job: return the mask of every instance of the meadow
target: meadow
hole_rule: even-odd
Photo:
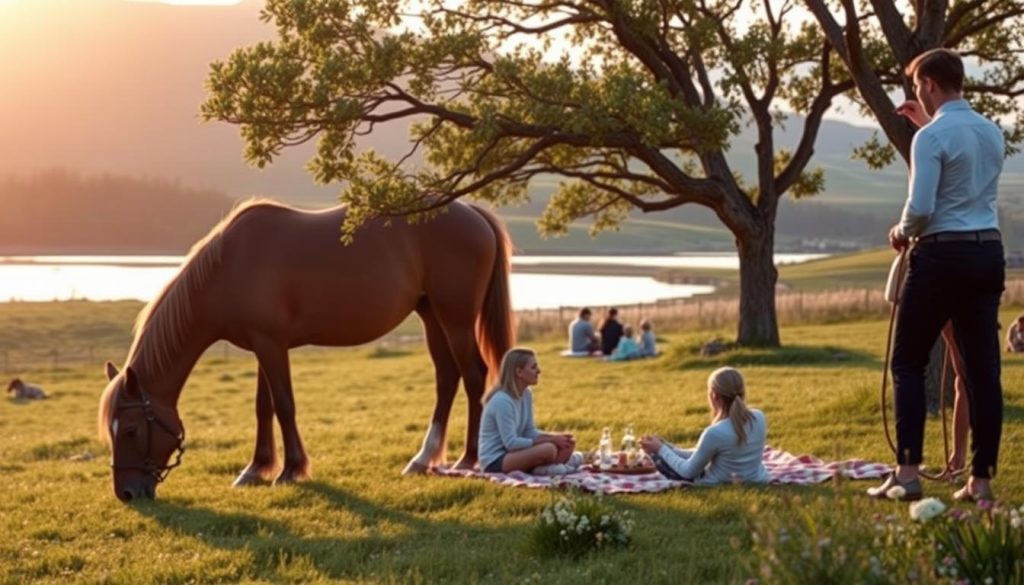
[[[536,558],[526,550],[526,536],[555,492],[505,488],[482,481],[399,474],[422,440],[434,402],[432,367],[422,347],[388,348],[382,346],[294,352],[292,365],[300,429],[313,461],[313,481],[293,486],[235,489],[229,485],[251,454],[255,432],[255,370],[252,358],[213,350],[198,363],[178,404],[188,435],[183,463],[158,490],[157,500],[122,504],[112,494],[108,450],[95,433],[96,402],[104,384],[102,360],[122,361],[133,307],[116,303],[5,304],[0,309],[4,345],[61,343],[98,348],[92,363],[24,368],[8,363],[8,373],[45,387],[54,397],[44,402],[0,401],[0,476],[0,583],[557,583],[740,583],[750,576],[751,517],[792,514],[793,497],[816,518],[836,513],[906,515],[906,505],[869,500],[859,495],[872,482],[847,482],[805,487],[788,486],[692,488],[654,494],[609,497],[604,501],[636,521],[630,549],[598,553],[578,561]],[[611,426],[617,439],[626,423],[681,444],[693,443],[708,419],[704,382],[710,370],[726,363],[740,368],[747,377],[750,403],[766,412],[772,446],[824,458],[892,460],[880,428],[878,394],[887,322],[873,320],[784,326],[781,350],[740,350],[712,358],[698,358],[693,350],[712,336],[731,337],[729,329],[659,330],[664,356],[643,362],[612,363],[558,358],[561,338],[538,338],[529,343],[539,352],[542,376],[535,390],[537,419],[543,429],[574,431],[582,448],[595,447],[603,427]],[[1003,355],[1006,417],[997,494],[1007,502],[1024,503],[1024,359]],[[453,461],[462,449],[466,403],[461,394],[452,411],[448,454]],[[933,418],[928,424],[927,462],[941,464],[941,425]],[[928,482],[926,492],[950,503],[953,486]],[[1021,307],[1003,310],[1005,324]]]

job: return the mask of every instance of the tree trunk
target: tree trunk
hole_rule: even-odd
[[[770,223],[760,233],[752,235],[737,236],[737,245],[740,267],[739,319],[737,343],[743,346],[761,346],[778,347],[780,343],[776,307],[776,286],[778,275],[773,259],[774,230]]]

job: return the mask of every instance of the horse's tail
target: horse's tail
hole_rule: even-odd
[[[515,345],[515,326],[509,290],[510,257],[512,245],[507,231],[498,217],[491,212],[475,205],[471,205],[490,225],[495,234],[497,248],[495,260],[481,313],[478,317],[476,326],[477,340],[487,366],[487,385],[491,386],[496,379],[503,355]]]

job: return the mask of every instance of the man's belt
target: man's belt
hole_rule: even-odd
[[[998,229],[987,229],[983,230],[962,232],[941,232],[921,237],[916,240],[918,244],[953,242],[975,242],[979,243],[988,242],[1001,242],[1001,235]]]

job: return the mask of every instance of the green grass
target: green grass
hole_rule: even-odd
[[[837,492],[860,492],[868,482],[808,487],[723,487],[610,498],[611,506],[636,518],[633,549],[589,557],[580,562],[541,560],[525,552],[526,536],[552,492],[499,487],[482,481],[400,476],[401,469],[418,448],[434,403],[432,368],[422,347],[403,352],[366,348],[294,353],[292,366],[300,428],[313,461],[314,481],[294,487],[232,489],[229,484],[250,456],[255,432],[252,358],[209,355],[198,364],[183,393],[179,410],[188,430],[187,454],[153,501],[124,505],[112,496],[107,448],[95,437],[95,408],[104,383],[99,362],[53,370],[44,366],[17,372],[27,380],[44,386],[55,397],[43,402],[0,401],[0,466],[5,496],[0,499],[0,583],[57,582],[105,583],[314,582],[397,583],[660,583],[735,582],[748,576],[741,567],[749,537],[745,520],[752,506],[771,512],[787,497],[821,495],[823,515]],[[603,426],[613,426],[617,437],[626,423],[683,444],[695,441],[708,418],[704,382],[709,371],[723,363],[738,364],[748,379],[750,403],[768,413],[770,442],[778,448],[821,456],[890,461],[879,425],[877,394],[886,323],[865,322],[783,329],[784,351],[742,351],[725,358],[695,358],[687,348],[720,332],[659,332],[666,354],[652,362],[612,363],[560,359],[561,339],[535,343],[544,373],[536,390],[536,415],[543,429],[575,431],[582,447],[595,447]],[[1017,460],[1024,444],[1024,360],[1008,355],[1003,360],[1007,410],[998,493],[1011,502],[1024,501],[1024,471]],[[100,335],[91,329],[70,333],[95,315],[122,310],[113,304],[58,304],[33,306],[23,342],[43,344],[30,333],[60,331],[70,339]],[[460,394],[453,409],[448,456],[458,456],[465,427],[465,398]],[[928,461],[934,464],[941,458],[940,424],[928,425]],[[863,513],[903,511],[902,505],[863,500]],[[950,486],[927,484],[928,493],[949,500]],[[0,315],[10,323],[9,306]]]

